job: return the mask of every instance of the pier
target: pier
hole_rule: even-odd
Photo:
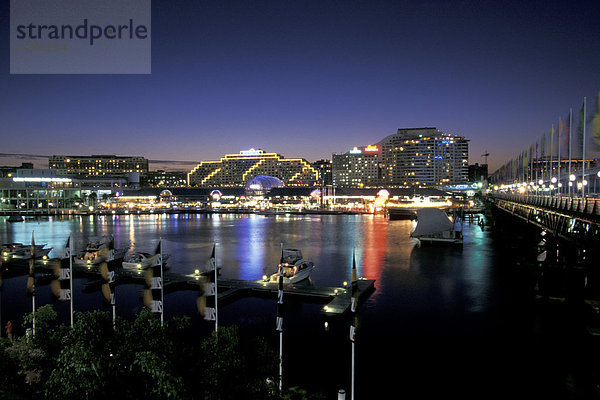
[[[328,318],[342,316],[349,312],[351,301],[351,290],[349,285],[336,287],[311,285],[307,280],[294,284],[284,284],[284,296],[294,301],[325,304],[320,313]],[[264,297],[276,299],[278,290],[277,282],[258,280],[243,280],[218,277],[217,288],[219,304],[223,306],[245,297]],[[164,271],[164,294],[185,290],[202,292],[203,277],[209,272],[187,274],[173,273]],[[90,280],[84,284],[84,291],[98,291],[104,281],[100,278],[100,273],[97,265],[77,265],[73,264],[73,273],[75,277],[85,277]],[[145,284],[144,270],[128,270],[121,268],[117,259],[111,262],[114,267],[115,277],[114,286],[125,284]],[[46,260],[36,260],[36,272],[44,274],[36,276],[36,284],[47,284],[54,279],[53,267],[58,263],[67,261],[59,259],[50,259]],[[3,277],[24,275],[28,273],[28,260],[4,261],[2,268]],[[359,296],[359,303],[365,300],[375,289],[375,280],[359,278],[358,282]]]

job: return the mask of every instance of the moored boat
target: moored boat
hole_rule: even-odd
[[[458,245],[462,246],[463,242],[462,229],[462,223],[455,218],[452,222],[448,217],[445,211],[437,208],[425,208],[417,210],[417,224],[414,230],[411,234],[411,237],[416,238],[420,244],[443,244]]]
[[[102,237],[100,238],[94,238],[89,241],[84,251],[77,253],[73,259],[74,264],[90,266],[99,264],[103,262],[109,262],[114,260],[123,258],[126,249],[114,249],[114,239],[111,237]]]
[[[13,214],[6,220],[9,222],[22,222],[24,221],[24,217],[22,215],[18,214]]]
[[[389,207],[388,205],[387,211],[389,220],[413,220],[417,218],[416,212],[412,209],[405,207]]]
[[[144,252],[129,252],[125,254],[123,259],[122,266],[124,269],[133,270],[145,269],[151,266],[159,264],[159,254],[152,254]],[[167,266],[164,263],[168,257],[167,253],[162,255],[163,266]]]
[[[278,271],[270,276],[269,281],[273,282],[277,282],[279,278],[279,267],[283,268],[284,283],[295,283],[300,282],[309,278],[311,273],[315,266],[313,262],[304,260],[301,251],[298,249],[282,249],[282,258],[281,262],[278,266]]]
[[[4,259],[27,259],[31,258],[31,245],[27,245],[20,243],[10,243],[8,244],[2,244],[1,254]],[[35,245],[35,258],[47,258],[48,255],[52,248],[46,248],[44,243],[43,245]]]

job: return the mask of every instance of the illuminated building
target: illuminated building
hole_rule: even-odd
[[[122,177],[132,173],[139,173],[144,174],[148,172],[148,161],[145,157],[133,156],[98,155],[84,156],[76,156],[54,155],[49,158],[49,168],[55,170],[58,176],[95,177],[107,176],[116,177]]]
[[[176,187],[187,186],[187,173],[180,171],[173,171],[157,170],[146,173],[142,180],[144,187]]]
[[[331,186],[333,183],[332,166],[332,162],[328,160],[318,160],[312,164],[314,168],[318,170],[319,176],[319,181],[322,185],[327,186]]]
[[[379,147],[375,145],[360,147],[356,147],[343,154],[333,154],[332,159],[332,164],[333,184],[338,187],[355,187],[355,188],[379,186],[382,182],[382,171],[380,165],[381,156]]]
[[[435,128],[410,128],[406,129],[398,129],[397,133],[388,136],[378,143],[381,150],[382,178],[382,185],[388,187],[406,187],[410,186],[423,187],[440,187],[450,184],[463,183],[468,181],[468,141],[463,137],[442,132]]]
[[[95,206],[96,202],[102,198],[112,196],[122,191],[127,181],[121,178],[91,178],[81,179],[57,176],[56,170],[43,170],[27,168],[18,169],[13,177],[0,178],[0,213],[9,212],[34,212],[42,214],[53,214],[68,211],[75,211]]]
[[[217,161],[201,161],[188,175],[188,182],[189,186],[206,187],[243,187],[253,178],[259,175],[264,175],[276,177],[283,181],[287,186],[314,185],[318,179],[318,171],[303,158],[295,158],[287,159],[276,153],[268,153],[262,150],[251,149],[235,154],[228,154]]]

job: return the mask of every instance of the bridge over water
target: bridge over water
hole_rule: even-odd
[[[514,243],[514,251],[528,254],[520,256],[521,266],[526,265],[534,278],[537,294],[545,298],[554,297],[580,302],[584,300],[600,305],[600,226],[600,198],[587,197],[581,198],[562,196],[547,196],[507,193],[492,193],[486,196],[495,229]]]
[[[528,223],[539,227],[552,235],[571,242],[577,245],[588,246],[594,242],[600,246],[600,198],[576,198],[564,196],[547,196],[500,193],[488,195],[489,200],[499,209]]]

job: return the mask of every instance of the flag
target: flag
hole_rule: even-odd
[[[592,134],[594,146],[595,150],[600,151],[600,91],[596,97],[596,102],[595,106],[592,106]]]
[[[71,300],[71,268],[70,263],[65,265],[60,259],[54,262],[53,270],[55,278],[51,283],[51,289],[53,294],[58,300],[63,301]],[[64,254],[65,254],[65,258],[70,258],[70,236],[68,237]]]
[[[209,272],[205,280],[203,280],[203,295],[202,293],[203,300],[201,314],[206,321],[217,321],[216,308],[216,277],[217,273],[215,244],[213,244],[211,255],[208,261],[206,270]]]
[[[577,130],[579,138],[583,141],[584,140],[585,124],[585,102],[583,102],[579,112],[578,130]]]
[[[67,259],[68,259],[71,257],[70,240],[71,236],[69,236],[67,240],[66,247],[65,245],[64,257],[62,258]]]
[[[355,336],[358,323],[357,309],[358,303],[358,296],[359,296],[357,275],[356,266],[355,253],[353,250],[352,282],[351,280],[351,311],[353,315],[352,323],[350,327],[350,339],[353,343],[355,340]]]
[[[105,261],[101,263],[99,268],[103,282],[101,288],[103,297],[106,304],[115,305],[115,293],[114,289],[115,283],[115,272],[108,262]]]
[[[276,331],[282,332],[283,330],[284,307],[283,302],[283,286],[284,272],[283,267],[284,263],[283,246],[282,246],[280,263],[279,264],[278,290],[277,310],[276,327]]]
[[[35,295],[35,245],[34,234],[32,231],[32,240],[30,249],[29,268],[29,274],[27,282],[27,293],[30,297]]]
[[[145,287],[143,296],[144,304],[147,307],[154,313],[160,313],[162,316],[163,310],[163,286],[162,261],[160,256],[162,253],[162,240],[160,240],[155,252],[159,256],[154,259],[152,264],[145,270]]]

